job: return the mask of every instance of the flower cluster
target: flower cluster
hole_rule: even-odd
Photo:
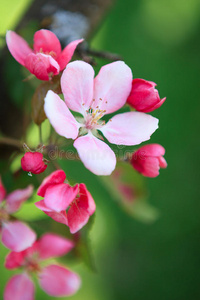
[[[147,141],[158,128],[158,119],[148,114],[162,105],[166,98],[160,99],[155,83],[142,79],[133,79],[132,70],[122,61],[112,62],[102,67],[96,77],[92,66],[88,63],[78,60],[69,63],[77,46],[81,43],[83,39],[73,41],[62,50],[58,38],[49,30],[41,29],[34,34],[33,50],[26,41],[13,31],[8,31],[6,37],[8,49],[14,58],[40,80],[48,82],[40,84],[41,89],[48,87],[40,104],[41,108],[58,135],[73,140],[73,145],[85,167],[94,174],[108,176],[113,172],[116,166],[117,160],[113,145],[135,146]],[[14,295],[15,299],[34,300],[34,284],[32,278],[36,276],[40,286],[48,295],[58,297],[73,295],[79,289],[81,280],[77,274],[69,270],[64,266],[53,263],[47,260],[65,255],[76,245],[72,241],[53,233],[46,233],[38,239],[36,234],[29,226],[15,218],[14,214],[33,193],[33,185],[17,190],[7,195],[4,187],[0,179],[0,231],[2,238],[2,242],[11,252],[7,255],[5,267],[11,270],[20,268],[21,273],[13,276],[7,283],[4,294],[4,300],[12,300]],[[39,174],[38,179],[43,178],[36,195],[41,197],[34,205],[55,221],[67,226],[71,234],[75,234],[86,225],[91,215],[95,214],[96,206],[94,200],[84,183],[77,183],[72,186],[66,178],[66,174],[55,162],[52,167],[56,166],[55,170],[44,179],[42,172],[48,172],[47,161],[39,150],[31,151],[27,146],[28,150],[21,159],[21,168],[30,174]],[[160,168],[166,168],[167,164],[164,158],[165,150],[160,144],[150,144],[141,147],[127,157],[118,157],[125,163],[129,163],[133,168],[144,176],[153,177],[158,176]],[[127,183],[120,183],[120,178],[117,177],[117,184],[119,188],[129,199],[133,191]],[[64,99],[58,95],[59,91],[53,88],[53,79],[59,83]],[[38,146],[48,155],[49,149],[54,148],[55,144],[43,145]],[[123,112],[119,110],[124,107]]]
[[[53,258],[65,255],[74,247],[74,243],[72,241],[54,234],[46,233],[30,247],[23,251],[19,252],[11,252],[7,255],[5,265],[6,268],[11,270],[19,268],[22,269],[23,273],[14,275],[7,283],[4,294],[4,300],[12,300],[14,294],[16,299],[34,299],[34,284],[31,279],[31,275],[36,275],[40,286],[48,295],[58,297],[69,296],[74,294],[80,288],[80,279],[78,275],[61,265],[47,263],[44,267],[44,261]]]

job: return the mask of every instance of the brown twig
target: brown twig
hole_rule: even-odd
[[[11,138],[6,137],[2,137],[1,139],[0,137],[0,144],[7,145],[22,149],[23,147],[23,143],[21,141]]]

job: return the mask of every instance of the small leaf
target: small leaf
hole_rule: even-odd
[[[60,82],[60,77],[59,75],[54,77],[53,78],[51,81],[46,82],[42,82],[37,88],[32,98],[32,117],[34,122],[38,125],[39,125],[47,118],[45,113],[44,110],[44,99],[46,95],[49,90],[52,90],[57,93],[61,93]]]
[[[76,245],[75,252],[76,256],[80,257],[85,263],[91,271],[95,272],[96,270],[94,259],[91,247],[91,242],[89,236],[90,231],[95,219],[95,214],[94,214],[90,217],[89,221],[86,226],[84,226],[82,230],[76,234]]]

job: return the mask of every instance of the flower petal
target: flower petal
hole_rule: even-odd
[[[39,283],[41,287],[48,295],[56,297],[70,296],[77,292],[77,291],[80,287],[81,281],[80,282],[80,277],[75,273],[61,266],[55,265],[50,265],[42,269],[42,271],[39,276]]]
[[[72,110],[83,114],[84,116],[86,110],[88,109],[91,104],[93,95],[93,87],[94,71],[92,67],[88,63],[81,61],[75,61],[68,64],[62,75],[61,79],[61,83],[62,91],[64,95],[65,101],[68,107]]]
[[[111,120],[111,122],[109,122],[100,129],[101,131],[108,140],[111,143],[119,145],[135,145],[139,144],[144,141],[149,140],[151,135],[158,127],[158,119],[144,113],[136,112],[127,112],[121,114],[115,115]]]
[[[156,157],[145,157],[143,158],[139,158],[135,161],[132,162],[134,168],[140,173],[144,176],[149,177],[157,177],[159,174],[159,170],[160,168],[159,163],[159,159]]]
[[[62,170],[57,170],[53,172],[43,180],[38,190],[37,195],[44,197],[46,190],[49,186],[59,184],[64,182],[66,178],[65,172]]]
[[[50,186],[46,191],[44,201],[45,205],[52,210],[56,212],[60,212],[67,209],[67,208],[72,201],[73,201],[77,194],[78,190],[78,185],[72,187],[68,184],[66,183],[62,183],[64,184],[53,185],[55,186]]]
[[[6,42],[9,50],[12,55],[18,62],[24,66],[25,64],[25,60],[28,55],[28,54],[33,53],[33,51],[29,46],[27,42],[21,37],[19,35],[12,31],[7,31],[6,38]]]
[[[116,158],[114,153],[108,145],[102,141],[98,139],[91,134],[90,133],[86,135],[81,137],[80,137],[74,142],[74,146],[77,150],[80,157],[80,158],[85,166],[87,168],[92,172],[97,175],[110,175],[115,168],[116,164]]]
[[[3,223],[2,234],[2,243],[8,248],[13,251],[17,252],[22,251],[27,248],[31,246],[35,241],[36,239],[36,233],[25,224],[19,221],[12,221],[14,222]]]
[[[45,29],[42,29],[34,33],[34,51],[37,52],[44,52],[42,53],[47,54],[51,53],[55,60],[60,54],[61,52],[61,47],[60,42],[57,37],[54,33],[50,31]],[[53,53],[51,52],[55,52]],[[55,58],[54,56],[55,54]]]
[[[6,211],[10,214],[11,214],[17,211],[20,207],[23,202],[24,202],[32,195],[33,191],[33,187],[34,186],[30,185],[28,187],[24,189],[20,189],[16,190],[9,194],[6,198]]]
[[[24,274],[18,274],[13,276],[8,282],[5,288],[4,295],[4,300],[29,300],[34,300],[34,285],[32,281],[27,274],[23,273]]]
[[[71,233],[73,234],[75,233],[83,227],[88,221],[90,216],[94,213],[96,208],[95,203],[91,195],[84,184],[80,184],[79,187],[79,198],[76,199],[76,202],[73,203],[69,209],[67,214],[68,224]]]
[[[80,125],[75,119],[73,115],[72,115],[64,101],[61,100],[59,96],[52,91],[48,91],[48,92],[45,98],[45,102],[44,109],[48,119],[55,130],[58,134],[67,138],[70,138],[74,139],[77,137],[80,126]]]
[[[60,66],[60,70],[62,71],[64,69],[71,59],[73,55],[75,50],[79,43],[80,43],[84,40],[83,39],[79,39],[79,40],[72,41],[71,43],[67,45],[61,53],[57,60],[57,61]]]
[[[5,263],[5,268],[6,268],[11,270],[12,269],[18,268],[23,265],[25,257],[25,255],[26,251],[16,252],[13,251],[11,252],[6,256]]]
[[[66,254],[70,251],[71,251],[74,246],[74,245],[73,241],[70,240],[55,234],[47,233],[46,233],[39,239],[38,244],[38,248],[39,258],[42,259],[47,259],[49,258],[62,256]]]
[[[161,156],[165,154],[165,148],[159,144],[150,144],[143,146],[137,150],[137,152],[141,157],[148,156],[152,156],[156,157]]]
[[[36,53],[38,54],[31,53],[26,57],[24,66],[33,74],[38,78],[38,79],[47,81],[54,75],[55,75],[59,74],[60,70],[60,68],[58,64],[55,59],[53,59],[51,55],[47,55],[42,53]]]
[[[6,191],[2,182],[1,177],[0,178],[0,203],[4,200],[6,195]]]
[[[44,200],[40,200],[42,201],[39,201],[35,203],[36,207],[38,207],[40,209],[47,215],[57,222],[67,225],[68,225],[67,216],[66,211],[56,212],[46,207],[45,202],[44,204]]]
[[[98,106],[100,110],[106,110],[106,114],[111,113],[121,108],[126,102],[128,96],[129,96],[132,86],[132,74],[131,70],[125,63],[121,61],[117,61],[106,65],[101,68],[98,75],[94,78],[94,98],[95,100],[92,105],[92,108],[96,108]]]

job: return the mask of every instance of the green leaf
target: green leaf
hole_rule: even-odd
[[[142,222],[148,223],[154,221],[158,218],[159,214],[157,209],[152,206],[148,203],[148,194],[144,185],[144,181],[141,175],[140,175],[134,170],[130,164],[124,163],[119,163],[114,171],[111,176],[107,177],[98,177],[104,184],[107,188],[111,196],[114,200],[118,202],[118,203],[127,214]]]

